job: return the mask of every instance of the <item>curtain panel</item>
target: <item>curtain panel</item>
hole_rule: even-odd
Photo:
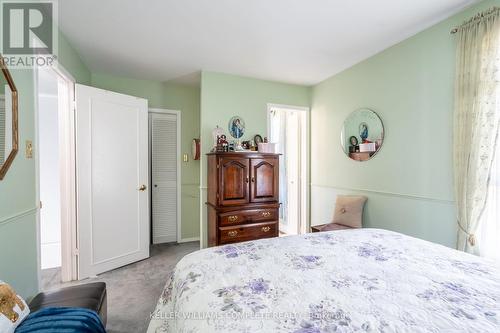
[[[500,60],[500,8],[494,8],[478,15],[458,28],[457,35],[456,79],[455,94],[454,129],[454,146],[453,150],[455,194],[457,205],[458,238],[457,249],[479,255],[478,237],[476,235],[487,200],[489,183],[498,135],[499,119],[498,107],[500,106],[499,96]]]

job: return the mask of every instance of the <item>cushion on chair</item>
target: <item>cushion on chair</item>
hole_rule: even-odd
[[[87,284],[68,287],[53,291],[41,292],[28,304],[32,313],[40,309],[51,307],[61,307],[84,308],[95,311],[100,317],[104,326],[106,326],[107,316],[107,301],[106,284],[103,282],[96,282]]]
[[[353,228],[361,228],[362,224],[363,208],[367,198],[363,196],[352,196],[338,195],[336,201],[334,215],[332,223],[347,226]]]

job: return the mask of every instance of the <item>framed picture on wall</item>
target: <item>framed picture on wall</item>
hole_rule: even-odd
[[[244,135],[245,131],[245,123],[243,119],[239,116],[235,116],[230,119],[228,126],[228,129],[231,136],[236,139],[239,139]]]

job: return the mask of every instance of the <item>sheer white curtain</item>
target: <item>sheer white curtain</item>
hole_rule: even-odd
[[[490,248],[496,246],[500,239],[493,235],[487,235],[488,230],[498,229],[499,217],[496,213],[498,209],[498,195],[495,183],[498,171],[495,161],[500,113],[500,101],[499,97],[500,87],[500,8],[493,8],[487,12],[479,14],[458,29],[456,94],[454,118],[454,167],[455,191],[457,204],[458,236],[457,248],[464,251],[481,255],[488,253]]]

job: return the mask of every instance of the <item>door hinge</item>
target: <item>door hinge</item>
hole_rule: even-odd
[[[79,254],[79,250],[80,249],[76,248],[74,249],[73,250],[73,256],[78,256]]]
[[[39,209],[42,209],[43,205],[42,201],[40,201],[39,204]]]
[[[218,163],[216,167],[218,170],[220,168],[220,164]]]

